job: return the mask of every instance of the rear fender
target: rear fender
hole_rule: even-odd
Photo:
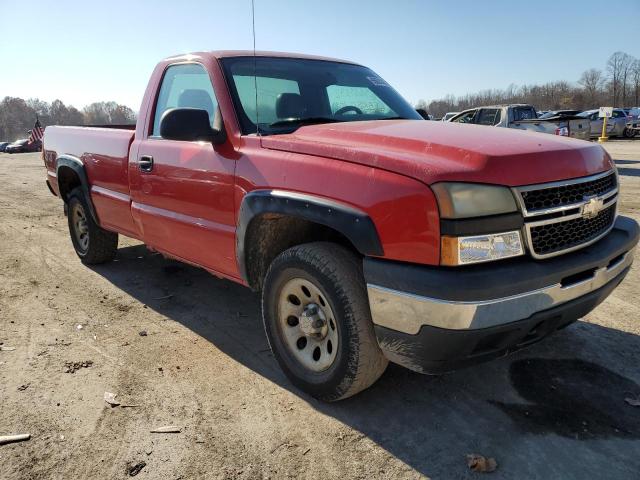
[[[66,206],[71,189],[66,189],[64,185],[60,185],[61,170],[66,169],[70,169],[78,178],[80,185],[79,185],[87,201],[92,219],[99,225],[98,218],[91,198],[88,178],[86,172],[83,162],[77,157],[70,155],[60,155],[56,161],[56,174],[58,181],[58,189],[60,196],[64,201]]]

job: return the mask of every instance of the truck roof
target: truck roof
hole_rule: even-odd
[[[477,107],[475,108],[501,108],[508,107],[506,108],[513,107],[531,107],[533,106],[531,104],[519,103],[516,104],[503,104],[489,105]]]
[[[257,57],[270,57],[291,58],[329,61],[348,64],[359,65],[358,63],[346,60],[328,57],[287,52],[263,51],[243,50],[217,50],[215,51],[205,51],[188,53],[167,57],[164,61],[187,60],[192,59],[195,57],[207,57],[216,59],[234,57],[250,57],[255,55]]]

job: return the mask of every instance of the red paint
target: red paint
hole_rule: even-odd
[[[263,147],[332,158],[380,168],[418,179],[426,184],[447,180],[488,183],[512,186],[541,183],[585,176],[611,169],[613,165],[607,153],[597,144],[546,134],[505,129],[496,129],[446,122],[398,120],[375,122],[350,122],[318,125],[302,127],[292,134],[263,137]]]
[[[44,158],[49,181],[57,193],[54,163],[59,154],[70,154],[80,159],[85,166],[91,186],[91,194],[102,226],[140,239],[154,249],[242,283],[235,256],[237,212],[243,196],[254,189],[279,189],[307,193],[345,203],[366,212],[374,221],[383,246],[385,258],[424,264],[438,265],[440,235],[437,203],[429,185],[443,180],[491,183],[512,186],[553,181],[589,175],[612,168],[612,161],[600,146],[556,136],[443,122],[402,121],[354,122],[302,127],[292,134],[261,137],[241,135],[232,102],[217,58],[251,54],[251,52],[203,52],[170,58],[159,63],[152,75],[143,99],[135,132],[125,130],[72,127],[50,127],[46,129]],[[228,137],[226,144],[217,147],[201,142],[178,142],[149,138],[157,90],[167,65],[197,61],[208,71],[219,103]],[[136,164],[140,155],[153,155],[154,172],[141,174]],[[297,55],[268,53],[290,57],[319,58]]]

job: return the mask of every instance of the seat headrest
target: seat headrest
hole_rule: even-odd
[[[306,110],[301,95],[294,93],[282,93],[277,96],[276,103],[276,116],[281,119],[292,118],[303,118]]]
[[[187,89],[182,91],[178,99],[178,107],[194,108],[206,110],[209,114],[210,118],[213,116],[214,110],[213,102],[210,95],[206,90],[200,89]]]

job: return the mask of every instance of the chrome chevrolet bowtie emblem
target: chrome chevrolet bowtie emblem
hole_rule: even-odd
[[[586,203],[582,206],[581,211],[582,218],[589,219],[596,217],[601,210],[602,210],[604,206],[604,202],[602,198],[598,197],[585,197]]]

